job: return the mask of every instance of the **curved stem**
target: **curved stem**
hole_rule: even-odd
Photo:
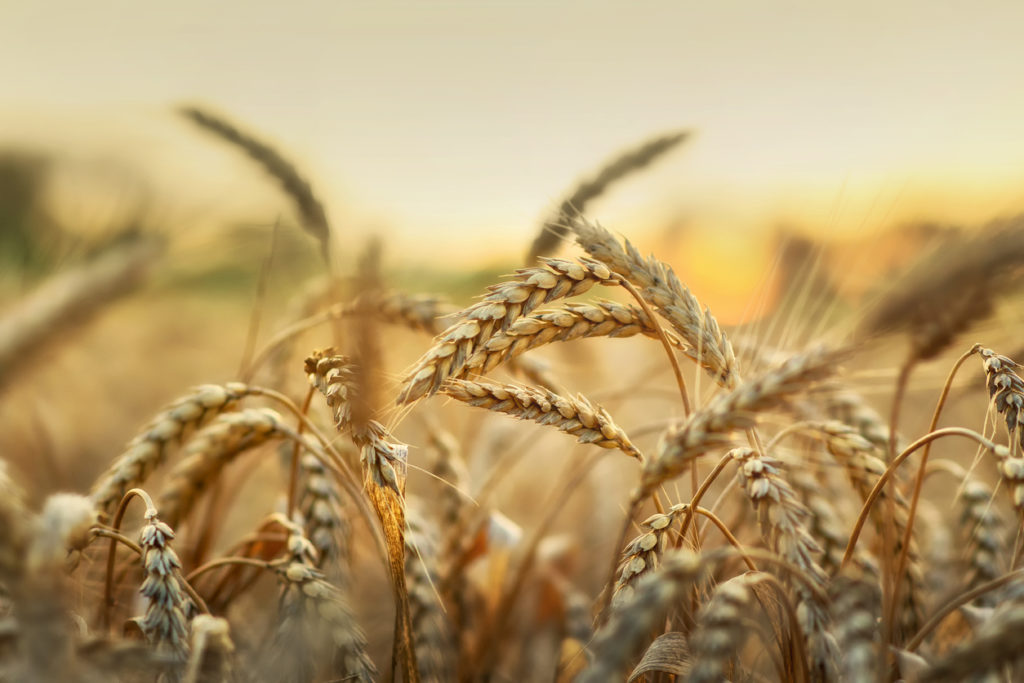
[[[929,619],[906,645],[905,649],[911,652],[921,645],[925,638],[941,623],[944,618],[957,609],[983,595],[997,589],[1018,578],[1024,577],[1024,569],[1008,572],[1002,576],[987,582],[954,598],[945,604]]]
[[[274,564],[268,561],[245,557],[225,557],[212,560],[191,571],[186,577],[186,581],[190,583],[203,574],[211,570],[222,566],[231,565],[246,565],[258,567],[263,569],[270,570],[274,568]]]
[[[739,541],[719,517],[709,510],[699,506],[694,508],[695,512],[708,518],[721,532],[727,540],[739,553],[744,562],[751,571],[759,571],[751,559],[746,550]]]
[[[949,427],[931,432],[923,436],[909,446],[893,460],[882,474],[869,494],[866,498],[851,535],[842,561],[841,568],[848,565],[865,522],[873,504],[880,494],[885,485],[895,472],[899,465],[920,448],[937,439],[948,436],[962,436],[972,439],[989,450],[995,450],[997,445],[976,432],[965,428]]]
[[[931,441],[924,446],[916,475],[900,552],[895,567],[894,577],[902,577],[906,569],[917,509],[922,489],[931,448]],[[976,344],[955,362],[947,377],[933,413],[928,432],[934,432],[951,389],[953,379],[963,363],[981,348],[981,344]],[[892,634],[903,581],[897,580],[893,586],[892,599],[886,617],[888,633]],[[895,432],[894,428],[890,440]]]
[[[776,593],[777,604],[781,605],[787,616],[791,633],[796,635],[792,640],[793,647],[796,649],[795,658],[802,676],[800,680],[805,681],[810,681],[810,673],[808,667],[809,658],[806,649],[804,639],[798,635],[802,630],[796,611],[790,601],[789,593],[778,578],[771,574],[763,572],[757,572],[761,575],[754,577],[753,581],[766,583],[771,586]],[[780,672],[780,680],[784,680],[786,672]],[[767,612],[767,606],[762,603],[762,608]],[[786,653],[782,653],[783,660],[787,659]],[[755,597],[760,601],[755,592]]]
[[[731,455],[727,455],[722,457],[715,467],[700,486],[689,503],[690,508],[681,526],[681,535],[684,537],[693,517],[693,512],[709,489],[711,485],[732,459]]]
[[[104,599],[102,615],[102,625],[105,630],[109,629],[110,623],[110,612],[113,605],[113,579],[115,559],[115,553],[118,539],[112,535],[108,553],[105,578]],[[143,490],[139,488],[132,488],[124,494],[115,512],[109,529],[119,535],[120,526],[129,503],[136,496],[140,497],[146,505],[148,513],[155,510],[151,497]]]

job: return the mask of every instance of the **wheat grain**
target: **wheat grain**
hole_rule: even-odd
[[[829,592],[832,602],[831,610],[837,642],[842,653],[841,680],[851,683],[873,683],[875,679],[879,634],[878,623],[881,611],[881,596],[877,583],[868,580],[865,576],[849,572],[836,577],[830,585]]]
[[[657,513],[644,520],[640,525],[645,531],[627,544],[622,553],[623,559],[619,567],[614,589],[613,605],[629,599],[637,582],[643,577],[656,569],[667,548],[669,535],[672,525],[685,513],[689,510],[689,505],[677,504],[668,509],[665,513]]]
[[[751,575],[745,574],[731,579],[717,586],[709,601],[697,616],[697,627],[689,641],[691,666],[685,680],[689,683],[715,683],[726,679],[727,668],[731,661],[739,652],[746,637],[748,621],[756,600],[751,590]]]

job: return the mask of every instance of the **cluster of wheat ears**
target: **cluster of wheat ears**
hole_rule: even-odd
[[[1024,507],[1024,384],[1018,363],[983,344],[963,345],[962,333],[1010,297],[1024,253],[1024,220],[950,234],[864,309],[838,342],[789,349],[721,326],[668,265],[588,218],[583,209],[611,184],[653,161],[686,138],[674,133],[629,150],[569,194],[531,246],[527,263],[460,311],[439,297],[388,290],[372,250],[349,278],[334,272],[301,302],[302,314],[251,353],[235,382],[192,387],[140,429],[85,494],[56,493],[31,510],[8,466],[0,469],[0,680],[298,681],[722,681],[1022,680],[1024,668],[1024,569],[1020,569]],[[568,391],[555,368],[531,352],[552,344],[638,336],[644,359],[674,386],[648,439],[632,435],[595,398]],[[47,285],[0,320],[0,386],[64,317],[88,317],[121,293],[154,251],[130,246]],[[281,183],[330,263],[332,230],[310,186],[278,152],[216,116],[191,108],[181,114],[244,151]],[[556,429],[577,442],[554,436],[533,457],[536,497],[504,510],[497,492],[521,452],[474,459],[480,434],[505,419],[494,413]],[[931,424],[917,435],[898,428],[916,370],[947,352],[963,352],[927,403]],[[273,460],[281,466],[277,489],[261,500],[237,499],[225,474],[241,458]],[[849,368],[869,366],[886,348],[897,349],[895,375],[878,413],[856,389]],[[956,375],[985,378],[989,412],[977,428],[939,426],[950,399],[985,394]],[[422,333],[418,359],[395,380],[384,359],[395,326]],[[250,515],[248,535],[222,539],[223,518],[238,507]],[[923,493],[930,474],[953,475],[941,510]],[[595,483],[596,456],[615,457],[624,456],[613,480]],[[934,443],[955,440],[967,458],[928,457]],[[610,394],[618,405],[645,400],[639,383]],[[565,505],[581,489],[600,490],[572,517]],[[462,430],[437,416],[472,412]],[[324,342],[315,351],[297,345],[318,329]],[[547,256],[573,240],[576,256]],[[406,483],[414,472],[429,473],[414,492]],[[286,389],[288,377],[307,379],[302,390]]]

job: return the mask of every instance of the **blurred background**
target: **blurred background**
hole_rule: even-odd
[[[17,362],[0,403],[18,425],[0,440],[7,452],[92,452],[78,474],[52,463],[69,485],[81,486],[155,409],[192,383],[232,379],[249,347],[292,319],[286,307],[321,268],[315,243],[301,231],[290,198],[246,155],[182,118],[175,108],[192,104],[216,113],[279,150],[310,181],[330,220],[340,272],[351,274],[370,237],[381,237],[387,283],[415,292],[441,292],[461,305],[522,262],[541,224],[573,186],[623,150],[665,131],[687,129],[693,136],[642,171],[629,175],[588,206],[588,214],[666,260],[723,323],[737,323],[769,310],[787,259],[814,257],[839,291],[866,292],[945,228],[973,226],[1024,210],[1024,46],[1018,34],[1024,18],[1022,3],[921,2],[438,2],[179,2],[158,5],[114,0],[102,2],[3,2],[0,11],[0,260],[0,307],[9,315],[47,282],[121,243],[157,236],[163,251],[111,283],[118,305],[107,298],[77,331]],[[422,350],[424,338],[391,366],[396,373]],[[70,386],[99,400],[83,404]],[[264,311],[254,333],[252,310]]]

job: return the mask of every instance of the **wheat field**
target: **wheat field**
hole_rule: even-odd
[[[252,276],[195,269],[196,252],[177,248],[174,233],[132,224],[47,252],[8,222],[3,228],[8,271],[0,329],[0,681],[752,681],[1015,681],[1024,678],[1024,403],[1019,280],[1024,262],[1024,217],[994,217],[990,224],[960,228],[924,226],[877,238],[879,251],[895,239],[911,246],[895,268],[855,292],[843,284],[858,272],[844,245],[793,235],[780,243],[771,293],[761,291],[744,322],[723,324],[670,263],[635,246],[629,225],[605,225],[591,206],[620,181],[685,148],[687,132],[664,132],[618,153],[565,192],[508,274],[459,275],[437,262],[426,275],[389,266],[388,251],[407,248],[333,226],[310,177],[260,136],[203,107],[175,112],[199,136],[244,154],[293,206],[255,248],[236,249]],[[273,259],[299,263],[274,279]],[[226,236],[214,249],[235,253]]]

